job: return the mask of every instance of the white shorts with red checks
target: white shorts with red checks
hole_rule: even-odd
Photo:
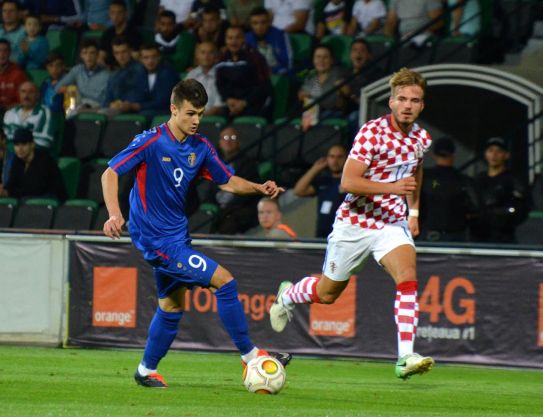
[[[399,246],[406,245],[415,246],[406,220],[386,225],[381,229],[369,229],[336,220],[332,231],[328,238],[328,244],[322,273],[334,281],[345,281],[354,273],[361,269],[371,253],[378,263],[388,253]]]

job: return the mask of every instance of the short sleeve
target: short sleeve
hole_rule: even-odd
[[[360,161],[369,166],[375,154],[377,142],[376,135],[368,125],[363,125],[354,139],[352,147],[348,157]]]
[[[206,158],[199,172],[199,176],[207,180],[212,181],[218,185],[226,184],[234,173],[233,169],[225,164],[219,157],[214,147],[206,140],[207,148]]]

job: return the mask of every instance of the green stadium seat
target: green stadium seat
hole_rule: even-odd
[[[96,156],[98,149],[107,121],[107,116],[101,114],[87,113],[81,113],[74,118],[68,121],[66,127],[70,129],[69,135],[65,137],[71,137],[73,142],[72,143],[74,153],[76,157],[82,160],[87,160]]]
[[[250,158],[259,159],[260,153],[260,142],[265,129],[267,125],[267,118],[256,116],[241,116],[234,119],[232,124],[239,133],[241,140],[241,151]]]
[[[23,202],[19,207],[15,216],[13,223],[13,228],[38,229],[48,229],[51,227],[56,209],[59,204],[58,200],[46,198],[30,198]]]
[[[285,117],[288,105],[289,91],[289,78],[285,75],[271,75],[271,81],[273,89],[273,112],[272,116],[274,121],[280,118]]]
[[[50,51],[58,51],[63,57],[66,65],[70,67],[75,64],[77,51],[77,36],[76,32],[68,29],[61,30],[53,30],[47,31],[46,36]]]
[[[48,72],[44,69],[27,69],[26,72],[30,80],[40,88],[42,84],[49,76]]]
[[[64,138],[65,118],[63,113],[57,112],[51,112],[52,124],[54,128],[54,140],[52,149],[50,150],[52,155],[57,158],[61,154],[64,143]]]
[[[66,189],[67,193],[69,199],[74,199],[77,195],[81,170],[81,163],[78,158],[70,157],[60,157],[57,163],[62,175]]]
[[[289,34],[289,39],[291,44],[293,59],[294,70],[297,71],[309,67],[311,63],[311,59],[313,43],[313,39],[310,35],[303,33],[297,33],[293,34]]]
[[[353,38],[349,36],[332,35],[324,36],[321,42],[326,45],[330,46],[334,53],[335,61],[338,65],[345,67],[351,67],[350,58],[350,51],[351,45]]]
[[[92,39],[96,41],[96,42],[100,42],[104,32],[102,31],[86,31],[82,34],[82,38],[85,39]]]
[[[193,34],[186,31],[180,33],[175,52],[167,57],[166,59],[173,67],[176,71],[181,72],[185,71],[193,62],[194,52],[196,41]]]
[[[18,204],[18,198],[11,198],[7,197],[5,198],[0,198],[0,228],[7,228],[11,226]]]
[[[137,114],[120,114],[113,117],[107,122],[99,148],[101,156],[112,157],[127,146],[133,139],[137,135],[143,132],[147,126],[147,120],[145,116]]]
[[[152,120],[151,119],[150,127],[153,127],[158,126],[169,121],[170,117],[170,115],[165,115],[167,114],[163,115],[154,116]]]
[[[76,200],[67,200],[64,204],[57,208],[52,228],[57,229],[84,230],[91,230],[95,214],[98,209],[98,204],[91,200],[74,199]]]

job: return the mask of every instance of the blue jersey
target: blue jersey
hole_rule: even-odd
[[[129,146],[110,160],[109,165],[117,174],[122,175],[134,168],[136,172],[135,184],[130,194],[130,212],[129,231],[135,246],[142,251],[154,251],[180,244],[189,246],[188,221],[184,211],[189,185],[195,178],[203,177],[220,185],[228,182],[233,173],[219,158],[212,144],[203,136],[196,134],[187,137],[185,141],[179,142],[173,135],[167,124],[161,125],[136,136]]]

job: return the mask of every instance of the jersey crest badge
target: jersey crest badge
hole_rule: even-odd
[[[196,162],[196,155],[193,151],[192,154],[191,152],[187,158],[187,160],[190,166],[194,166]]]
[[[169,157],[164,156],[163,158],[162,156],[162,161],[167,162],[171,162],[171,158]]]

